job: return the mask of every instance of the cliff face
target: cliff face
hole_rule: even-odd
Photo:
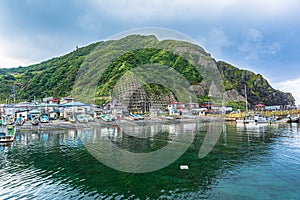
[[[253,73],[253,72],[246,70],[241,70],[225,62],[219,61],[217,64],[224,81],[224,86],[226,91],[225,98],[232,101],[236,101],[245,100],[245,85],[246,87],[247,95],[247,99],[251,106],[253,106],[257,104],[262,103],[266,105],[295,105],[295,100],[291,93],[285,93],[281,91],[275,89],[269,84],[267,80],[264,79],[262,75]]]

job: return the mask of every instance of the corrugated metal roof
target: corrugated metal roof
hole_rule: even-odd
[[[81,106],[88,106],[90,105],[79,102],[71,102],[67,103],[59,105],[61,107],[66,107]]]

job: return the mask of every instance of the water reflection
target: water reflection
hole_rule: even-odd
[[[120,171],[134,173],[143,173],[158,170],[169,165],[179,158],[189,147],[193,141],[197,130],[197,123],[179,123],[170,125],[158,124],[152,124],[121,128],[110,129],[96,128],[86,129],[79,132],[79,135],[87,150],[99,161],[112,168]]]
[[[167,198],[176,199],[222,198],[235,199],[241,195],[233,191],[240,191],[244,195],[259,199],[268,198],[284,188],[289,193],[283,197],[296,199],[297,190],[294,186],[300,185],[299,169],[300,161],[299,150],[300,136],[299,125],[284,125],[260,127],[238,127],[233,124],[220,124],[222,132],[221,136],[212,150],[206,157],[199,159],[198,154],[207,134],[211,128],[211,124],[186,124],[184,125],[173,125],[134,127],[124,131],[119,127],[58,131],[41,131],[34,133],[19,133],[13,146],[0,146],[0,199],[16,197],[46,199],[62,199],[66,198],[77,199],[117,198],[121,199],[134,198],[144,199],[148,197],[152,199]],[[105,166],[91,155],[84,145],[86,143],[98,143],[100,138],[109,139],[114,145],[132,152],[145,152],[154,151],[164,147],[171,143],[177,144],[178,140],[194,130],[198,131],[195,138],[187,151],[170,165],[157,171],[143,174],[124,173]],[[183,164],[189,165],[189,170],[180,170],[179,166]],[[256,189],[260,187],[264,189],[264,194]],[[128,130],[137,130],[129,135]],[[283,190],[282,195],[287,194]]]

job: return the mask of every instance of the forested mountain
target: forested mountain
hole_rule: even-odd
[[[157,64],[167,66],[181,74],[189,83],[197,96],[199,103],[209,100],[211,82],[218,85],[218,88],[221,84],[224,90],[217,88],[221,91],[228,103],[234,103],[244,102],[245,90],[246,85],[249,103],[252,105],[259,103],[263,103],[267,105],[281,105],[294,104],[294,99],[290,93],[286,93],[273,89],[261,75],[245,70],[241,70],[225,62],[217,62],[207,53],[200,46],[186,42],[171,40],[159,40],[153,36],[131,35],[118,40],[104,41],[92,44],[85,47],[79,48],[66,55],[51,59],[31,66],[6,69],[0,69],[0,100],[3,104],[8,99],[11,103],[11,95],[13,86],[15,85],[17,101],[29,101],[35,98],[40,99],[48,96],[59,97],[72,95],[73,86],[80,71],[83,67],[91,76],[91,80],[97,79],[97,85],[95,93],[95,101],[100,104],[107,97],[120,78],[127,72],[138,66],[149,64]],[[158,84],[149,84],[143,87],[150,93],[167,93],[171,91]],[[103,65],[104,61],[110,61],[102,72]],[[98,71],[101,71],[101,77],[98,77]],[[81,84],[82,80],[77,80],[77,84]],[[221,82],[213,79],[217,79],[220,77]],[[117,57],[113,57],[112,54],[117,54]]]

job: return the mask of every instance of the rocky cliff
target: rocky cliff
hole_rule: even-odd
[[[246,70],[242,70],[235,67],[225,62],[219,61],[217,64],[221,74],[223,78],[225,90],[226,90],[225,97],[226,98],[231,101],[245,101],[245,90],[247,93],[247,99],[249,103],[253,106],[260,103],[267,105],[294,105],[295,100],[291,93],[285,93],[281,91],[274,89],[262,75],[253,73],[253,72]]]

